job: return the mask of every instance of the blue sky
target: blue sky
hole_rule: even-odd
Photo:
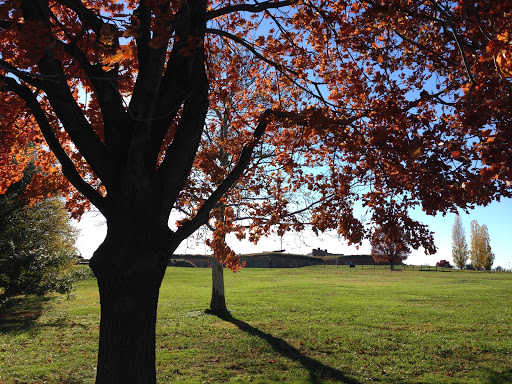
[[[469,214],[461,213],[460,215],[466,234],[466,240],[469,246],[470,238],[470,221],[475,220],[481,225],[486,225],[489,233],[492,249],[495,255],[495,261],[493,267],[500,266],[509,269],[512,261],[512,251],[510,247],[510,240],[512,237],[512,225],[511,221],[512,207],[512,199],[503,199],[499,202],[495,202],[485,207],[478,207],[469,212]],[[434,217],[420,213],[417,218],[429,226],[430,229],[435,232],[435,241],[438,248],[438,254],[431,256],[426,256],[421,254],[421,252],[415,252],[410,259],[427,260],[435,260],[434,263],[442,258],[451,261],[452,229],[455,218],[455,214],[448,214],[445,216],[438,215]]]
[[[494,202],[485,207],[477,207],[468,214],[461,213],[461,218],[466,234],[466,240],[469,246],[470,238],[470,224],[471,220],[477,220],[480,225],[487,225],[492,249],[496,257],[493,267],[500,266],[509,270],[512,262],[512,251],[510,247],[510,241],[512,237],[512,199],[503,199],[499,202]],[[418,210],[413,213],[414,218],[427,225],[435,234],[435,241],[438,251],[435,255],[426,256],[422,249],[412,252],[406,263],[418,265],[423,264],[433,265],[442,258],[451,262],[451,236],[455,215],[451,214],[432,216],[425,215],[422,211]],[[282,248],[291,253],[307,254],[314,248],[326,249],[331,253],[354,254],[370,254],[370,244],[364,243],[358,250],[355,246],[347,247],[346,242],[328,233],[324,234],[318,237],[306,231],[301,234],[287,234],[282,240]],[[102,216],[97,213],[92,212],[86,214],[78,226],[81,231],[78,246],[83,257],[89,258],[102,241],[106,232],[106,227]],[[263,240],[256,245],[248,242],[242,242],[232,239],[228,242],[236,253],[266,252],[281,249],[281,239],[275,235]],[[184,242],[177,251],[177,253],[209,253],[209,249],[199,240],[189,239]]]

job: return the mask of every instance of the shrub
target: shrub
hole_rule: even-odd
[[[51,292],[67,294],[71,292],[73,283],[76,279],[75,273],[76,253],[75,243],[77,231],[72,224],[69,214],[65,210],[63,200],[56,198],[46,198],[33,204],[29,204],[21,198],[35,170],[29,169],[22,180],[10,186],[4,195],[0,195],[0,300],[3,302],[13,296],[29,294],[42,295]]]
[[[450,268],[454,268],[453,267],[447,260],[440,260],[440,261],[436,263],[436,267]]]

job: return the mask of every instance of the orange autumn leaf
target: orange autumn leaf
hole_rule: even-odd
[[[422,152],[421,148],[419,148],[415,150],[410,153],[410,158],[412,159],[416,159],[420,157]]]

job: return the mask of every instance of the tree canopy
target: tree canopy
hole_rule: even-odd
[[[252,1],[230,0],[123,0],[8,0],[0,3],[0,114],[1,118],[0,193],[22,176],[23,166],[32,155],[25,148],[33,142],[38,162],[49,178],[32,183],[33,199],[41,198],[49,184],[61,189],[76,217],[93,203],[107,219],[108,235],[91,261],[102,294],[102,325],[97,382],[133,380],[137,373],[119,368],[148,366],[130,361],[130,352],[120,357],[113,354],[119,342],[149,347],[141,356],[154,361],[154,328],[157,294],[168,256],[185,239],[206,223],[217,229],[211,243],[227,257],[232,254],[225,248],[224,233],[233,232],[255,240],[271,231],[302,230],[307,224],[317,231],[334,230],[354,244],[371,238],[376,228],[388,238],[400,238],[404,245],[436,251],[430,231],[408,215],[409,208],[420,207],[428,214],[466,209],[512,194],[511,101],[512,53],[510,22],[512,1],[314,0]],[[176,226],[167,226],[172,211],[184,214]],[[223,221],[215,220],[218,203],[225,207]],[[222,138],[218,127],[229,122],[230,134]],[[360,203],[367,214],[361,218],[353,208]],[[135,332],[153,324],[153,331]]]
[[[390,237],[384,232],[379,230],[375,231],[371,242],[372,250],[371,250],[374,261],[378,263],[386,263],[391,264],[391,267],[396,264],[400,264],[407,259],[410,253],[410,250],[400,236],[394,237]]]
[[[204,214],[227,189],[220,187],[228,172],[209,160],[212,150],[201,146],[199,156],[186,155],[180,139],[198,147],[205,118],[182,139],[178,134],[186,104],[201,106],[192,96],[203,83],[210,86],[203,91],[212,111],[221,110],[237,135],[226,149],[235,168],[245,144],[246,154],[264,133],[252,129],[265,126],[266,159],[259,162],[272,177],[261,177],[261,166],[245,173],[253,177],[245,188],[257,196],[279,194],[274,204],[260,204],[250,212],[255,219],[255,236],[275,222],[301,230],[303,223],[289,213],[307,206],[285,194],[305,186],[311,191],[312,216],[306,221],[319,230],[334,229],[358,243],[366,233],[360,219],[352,214],[353,201],[362,201],[372,213],[372,220],[385,228],[389,216],[399,216],[413,246],[424,245],[425,229],[408,218],[406,208],[419,205],[428,213],[490,202],[490,198],[508,193],[512,175],[510,155],[510,49],[507,18],[510,2],[375,1],[356,2],[272,1],[253,3],[219,1],[183,7],[186,2],[152,1],[143,2],[69,1],[8,1],[1,5],[2,73],[4,139],[3,187],[21,177],[21,167],[12,164],[9,155],[24,156],[20,141],[48,142],[73,186],[105,213],[109,208],[108,192],[114,193],[117,176],[139,163],[146,169],[158,171],[146,183],[180,179],[179,187],[166,185],[167,198],[160,210],[166,218],[174,206],[197,204],[190,221],[206,222]],[[84,198],[72,194],[70,205],[82,212]],[[176,159],[186,159],[179,178]],[[55,165],[44,148],[44,163]],[[197,225],[180,230],[185,238]],[[192,177],[196,171],[207,174],[206,178]],[[212,117],[206,127],[219,125]]]

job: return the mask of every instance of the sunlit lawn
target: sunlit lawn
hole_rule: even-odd
[[[367,269],[348,270],[333,267],[296,269],[246,269],[237,274],[226,272],[227,299],[231,314],[223,319],[206,313],[211,286],[209,269],[169,268],[161,290],[157,331],[157,368],[160,383],[245,382],[266,383],[282,382],[305,383],[339,382],[356,383],[377,382],[388,383],[512,383],[512,273],[450,272],[408,270],[401,272]],[[71,301],[61,297],[20,299],[14,307],[0,315],[0,383],[93,383],[96,358],[99,317],[99,304],[96,283],[91,279],[80,283]]]

